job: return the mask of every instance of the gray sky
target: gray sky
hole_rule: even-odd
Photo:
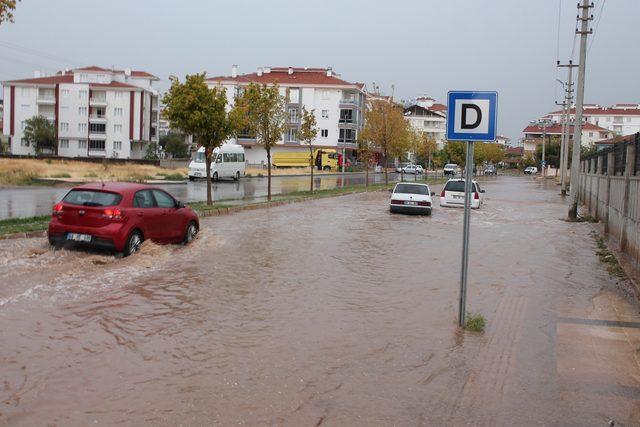
[[[167,76],[206,71],[211,75],[230,74],[231,64],[238,64],[241,72],[252,72],[259,66],[331,66],[347,80],[379,84],[387,93],[394,84],[397,98],[406,99],[425,93],[444,103],[448,90],[497,90],[499,94],[499,133],[518,139],[529,120],[555,108],[554,102],[563,92],[554,79],[567,76],[556,71],[559,0],[429,0],[376,2],[355,0],[184,1],[146,0],[23,0],[15,11],[15,23],[0,26],[0,80],[31,77],[35,68],[51,72],[66,67],[88,65],[130,67],[151,72],[163,78],[162,89],[167,88]],[[595,27],[604,1],[603,11],[587,61],[586,101],[591,103],[640,102],[640,33],[637,29],[640,0],[595,0]],[[560,61],[570,60],[573,43],[577,0],[562,0],[562,16],[560,28]]]

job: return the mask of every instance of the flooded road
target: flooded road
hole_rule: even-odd
[[[203,219],[201,236],[189,247],[145,245],[140,253],[124,260],[103,254],[49,250],[41,239],[0,241],[0,425],[84,426],[89,425],[285,425],[289,426],[348,425],[549,425],[602,426],[614,419],[618,425],[637,425],[640,421],[640,371],[636,350],[640,345],[640,315],[628,289],[612,280],[595,255],[590,223],[570,224],[560,220],[567,211],[555,188],[545,188],[534,179],[500,177],[487,182],[485,207],[472,213],[468,311],[482,313],[489,322],[484,335],[456,330],[462,210],[436,208],[431,218],[388,214],[386,192],[351,195]]]
[[[23,186],[0,188],[0,219],[37,216],[50,214],[52,206],[60,201],[72,186]],[[267,178],[244,178],[237,182],[230,180],[224,180],[213,183],[213,200],[219,200],[249,198],[261,198],[267,196]],[[186,202],[201,201],[206,200],[206,182],[202,180],[177,184],[158,184],[159,187],[166,190],[179,200]],[[365,173],[340,175],[314,175],[314,188],[321,189],[331,189],[346,186],[365,184]],[[272,194],[284,194],[309,190],[309,176],[272,176]],[[369,178],[370,183],[379,183],[384,182],[384,175],[370,173]],[[388,177],[393,181],[401,179],[398,174],[393,173]],[[405,180],[413,181],[413,176],[406,176]]]

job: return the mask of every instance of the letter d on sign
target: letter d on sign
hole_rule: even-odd
[[[461,107],[461,129],[474,129],[478,127],[482,121],[482,112],[479,106],[475,104],[471,104],[463,103]],[[468,123],[468,117],[467,112],[470,108],[476,112],[476,120],[472,123]]]

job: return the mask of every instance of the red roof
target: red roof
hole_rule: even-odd
[[[434,103],[429,109],[433,111],[447,111],[447,106],[438,103]]]
[[[103,83],[90,83],[90,87],[112,87],[127,88],[140,89],[142,88],[136,86],[125,83],[114,81],[111,82],[107,84]]]
[[[608,129],[589,123],[584,123],[582,127],[583,131],[593,131],[610,132]],[[546,134],[562,134],[562,125],[558,123],[554,123],[553,125],[546,128]],[[532,133],[536,134],[539,133],[543,133],[543,127],[539,125],[531,125],[526,127],[522,132],[526,134],[528,133]],[[570,123],[569,128],[572,133],[574,125]]]
[[[281,85],[309,85],[320,86],[324,85],[331,86],[349,86],[362,89],[363,85],[359,83],[351,83],[341,79],[332,74],[331,76],[327,76],[327,69],[319,68],[293,68],[293,74],[288,74],[288,68],[282,67],[273,67],[269,73],[263,72],[261,76],[256,73],[238,75],[237,77],[225,76],[219,76],[208,78],[207,81],[212,82],[221,82],[230,81],[238,83],[247,83],[272,84],[277,83]]]
[[[583,115],[603,115],[607,116],[624,115],[640,115],[640,108],[614,108],[592,107],[588,107],[583,109]],[[563,114],[563,111],[555,111],[549,114]],[[570,109],[570,114],[575,114],[575,108]],[[617,104],[619,106],[623,104]]]
[[[61,83],[73,83],[73,74],[68,74],[64,75],[60,74],[44,77],[23,79],[17,80],[9,81],[6,83],[17,83],[40,84],[44,84],[51,85]]]
[[[596,142],[597,145],[611,145],[616,144],[622,142],[630,142],[635,141],[636,135],[638,134],[629,134],[631,135],[622,136],[618,136],[608,139]]]

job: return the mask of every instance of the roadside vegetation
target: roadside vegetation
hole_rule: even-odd
[[[595,241],[597,247],[596,254],[600,260],[606,267],[608,272],[611,276],[616,278],[623,279],[627,278],[627,276],[623,268],[622,268],[614,254],[609,250],[604,239],[596,232],[592,230],[591,234]]]
[[[469,331],[481,333],[485,331],[486,324],[486,320],[482,314],[476,313],[471,313],[467,315],[464,329]]]
[[[0,220],[0,235],[38,231],[42,231],[46,230],[50,217],[48,214],[43,216],[25,218],[15,218]]]
[[[184,180],[187,174],[187,168],[171,169],[166,169],[153,165],[129,163],[98,163],[61,159],[21,159],[1,158],[0,163],[0,185],[26,185],[41,184],[38,179],[66,179],[76,182],[93,181],[97,180],[138,182],[142,179],[157,179]]]

